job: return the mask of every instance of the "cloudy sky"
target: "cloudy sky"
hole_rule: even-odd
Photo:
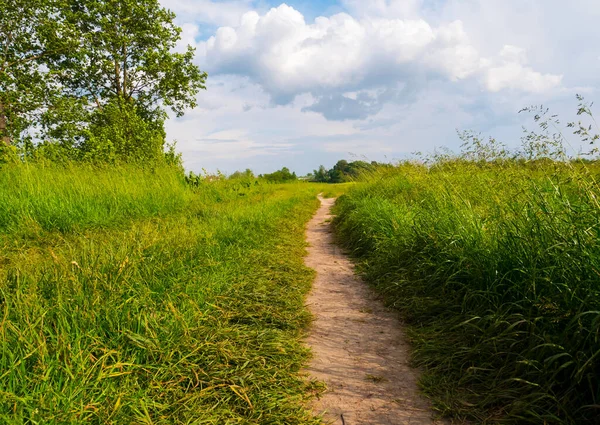
[[[197,48],[197,64],[209,74],[207,89],[198,95],[199,106],[179,119],[171,119],[166,126],[169,139],[176,139],[187,169],[231,172],[248,167],[261,174],[286,166],[302,175],[323,164],[329,167],[339,159],[396,160],[444,146],[455,149],[461,144],[455,130],[473,130],[492,135],[510,146],[518,146],[522,125],[532,122],[529,116],[516,113],[524,106],[543,104],[570,121],[576,109],[576,92],[594,101],[600,81],[600,2],[593,0],[453,0],[290,0],[285,3],[271,0],[162,0],[163,4],[177,14],[177,23],[184,29],[180,47],[190,44]]]

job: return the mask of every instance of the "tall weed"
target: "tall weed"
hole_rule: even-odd
[[[600,190],[596,182],[599,164],[545,160],[445,158],[425,165],[406,163],[357,185],[338,201],[336,227],[338,236],[359,259],[362,272],[404,316],[410,327],[410,336],[414,344],[414,362],[425,369],[422,386],[443,413],[484,423],[532,423],[565,424],[599,423],[600,407]]]

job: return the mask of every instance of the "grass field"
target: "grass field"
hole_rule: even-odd
[[[325,186],[304,183],[280,185],[228,181],[207,183],[191,190],[177,171],[169,169],[143,170],[129,168],[31,167],[4,168],[0,173],[0,422],[12,424],[138,423],[155,424],[305,424],[318,423],[302,405],[310,390],[297,373],[309,356],[299,339],[310,318],[302,303],[313,278],[312,271],[303,266],[304,226],[319,204],[315,197]]]
[[[338,237],[356,256],[363,274],[406,319],[414,348],[413,361],[425,371],[421,384],[439,411],[457,418],[469,418],[475,423],[600,424],[600,204],[600,189],[596,182],[598,165],[567,164],[548,161],[480,163],[456,159],[436,163],[431,166],[407,164],[374,175],[338,200],[336,226]]]
[[[5,166],[0,172],[0,423],[16,424],[137,423],[156,424],[319,424],[306,407],[306,400],[320,388],[303,380],[299,372],[310,355],[300,341],[310,319],[303,302],[314,275],[302,262],[305,251],[304,226],[318,206],[317,193],[338,197],[335,225],[339,241],[351,249],[363,274],[406,319],[415,364],[424,371],[420,385],[442,414],[483,424],[598,424],[600,413],[600,194],[598,164],[514,161],[478,162],[448,158],[428,166],[408,163],[381,169],[358,183],[340,186],[304,183],[270,184],[254,179],[186,182],[180,171],[169,167],[147,168],[37,165]]]
[[[186,186],[177,170],[167,167],[150,168],[146,170],[131,166],[113,167],[95,167],[82,164],[64,166],[31,164],[24,164],[19,166],[5,167],[0,171],[0,232],[4,234],[29,233],[35,236],[36,232],[51,231],[68,232],[78,230],[111,226],[129,222],[133,218],[149,217],[170,214],[187,208],[193,201],[194,195]]]

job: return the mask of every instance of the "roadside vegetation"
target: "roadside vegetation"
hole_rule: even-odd
[[[0,228],[0,371],[0,423],[150,423],[161,424],[212,423],[319,423],[302,404],[311,390],[297,375],[309,355],[300,338],[309,318],[303,304],[314,273],[303,265],[305,223],[319,205],[315,195],[324,187],[305,183],[241,185],[234,180],[204,181],[192,188],[178,170],[119,168],[15,166],[1,168],[0,205],[2,224]]]
[[[29,235],[33,237],[44,232],[67,232],[127,225],[132,219],[164,216],[188,209],[196,195],[187,187],[180,170],[166,165],[160,165],[146,169],[131,165],[113,166],[94,166],[86,164],[47,164],[25,163],[0,168],[0,232],[22,236]]]
[[[389,304],[399,310],[408,324],[415,365],[423,368],[422,387],[441,413],[476,423],[600,424],[600,234],[600,163],[592,160],[573,160],[565,156],[562,134],[549,134],[554,119],[543,114],[535,115],[543,131],[526,133],[522,150],[513,153],[493,139],[485,140],[469,132],[462,135],[465,141],[461,155],[439,154],[424,161],[402,163],[394,168],[372,173],[366,181],[359,183],[337,201],[335,226],[339,238],[357,258],[363,275],[384,295]],[[576,133],[591,143],[593,156],[597,138],[586,124],[571,123]],[[589,107],[582,102],[579,115],[589,115]]]
[[[310,181],[324,183],[346,183],[356,181],[360,179],[366,174],[371,173],[382,168],[390,167],[390,164],[383,163],[379,163],[375,161],[368,162],[361,160],[352,161],[340,160],[329,170],[324,166],[322,165],[306,177]]]
[[[92,0],[84,2],[72,0],[8,0],[0,3],[0,103],[0,160],[7,155],[27,159],[59,161],[78,161],[98,163],[151,162],[161,160],[166,143],[164,124],[168,110],[177,117],[196,105],[198,92],[205,88],[207,75],[193,63],[194,49],[188,46],[182,53],[173,51],[181,36],[181,29],[174,24],[175,15],[155,0]]]
[[[531,108],[542,131],[525,133],[522,150],[511,151],[497,141],[462,132],[463,152],[457,155],[444,152],[395,166],[375,162],[342,160],[329,170],[322,166],[301,180],[287,168],[257,177],[250,169],[229,175],[185,174],[174,144],[167,144],[164,123],[169,113],[179,116],[196,105],[197,94],[205,88],[207,75],[194,64],[194,49],[179,46],[181,29],[175,25],[175,15],[155,0],[11,0],[0,2],[0,215],[0,422],[11,424],[254,424],[318,424],[304,402],[319,389],[299,378],[309,354],[300,339],[310,317],[303,304],[314,273],[303,265],[305,224],[319,205],[315,195],[337,196],[348,191],[337,203],[337,237],[357,258],[361,272],[405,318],[414,348],[414,364],[424,369],[421,386],[441,413],[477,423],[600,424],[600,166],[591,108],[581,99],[578,114],[591,120],[568,125],[590,149],[575,159],[567,154],[559,123],[544,110]]]
[[[175,15],[155,0],[95,0],[83,2],[67,0],[10,0],[0,3],[0,177],[0,422],[10,424],[164,424],[319,423],[304,403],[316,389],[298,374],[310,354],[300,341],[310,317],[303,303],[314,273],[302,264],[305,251],[304,226],[318,206],[316,195],[326,189],[330,194],[343,189],[298,182],[296,175],[287,168],[257,177],[249,169],[229,176],[184,174],[181,157],[166,140],[164,124],[168,111],[179,117],[194,106],[208,76],[194,64],[194,48],[174,50],[182,31],[175,24]]]

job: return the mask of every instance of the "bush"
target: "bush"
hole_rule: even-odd
[[[283,167],[282,169],[273,173],[260,176],[261,177],[268,182],[273,183],[284,183],[298,180],[295,172],[291,173],[287,167]]]
[[[121,100],[117,100],[110,103],[95,113],[92,118],[92,122],[87,132],[88,136],[81,146],[81,154],[84,159],[100,162],[111,163],[121,160],[132,162],[141,162],[154,161],[162,157],[165,144],[165,134],[162,122],[147,121],[142,117],[134,104]]]

